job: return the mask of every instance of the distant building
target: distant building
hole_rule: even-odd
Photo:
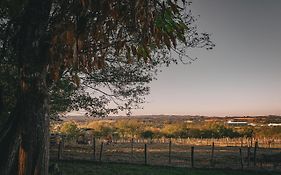
[[[268,126],[274,126],[272,127],[277,126],[281,126],[281,123],[269,123]]]
[[[256,126],[258,124],[250,123],[247,125],[252,126]]]
[[[243,122],[245,121],[241,122],[243,121],[227,121],[227,124],[233,126],[248,126],[248,122]]]

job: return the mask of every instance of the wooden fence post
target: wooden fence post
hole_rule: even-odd
[[[145,142],[144,148],[144,152],[145,156],[144,154],[145,158],[144,156],[145,160],[145,165],[147,165],[147,144]]]
[[[103,142],[101,142],[100,153],[99,158],[99,162],[103,161],[102,160],[102,156],[103,148]]]
[[[243,159],[242,150],[243,149],[239,148],[240,162],[241,167],[243,170]]]
[[[134,142],[134,139],[132,137],[131,142],[131,162],[133,159],[133,154],[134,144],[133,146]]]
[[[251,148],[249,144],[249,147],[247,149],[247,166],[250,167],[250,158]]]
[[[253,138],[251,135],[250,146],[252,149]]]
[[[256,158],[257,152],[258,142],[256,140],[254,150],[254,167],[256,167]]]
[[[171,150],[172,142],[170,138],[169,145],[169,156],[168,163],[171,164]]]
[[[96,158],[96,139],[97,138],[93,137],[93,141],[92,145],[93,149],[93,159],[95,162]]]
[[[59,141],[58,148],[57,160],[59,161],[61,158],[61,141]]]
[[[191,168],[194,168],[194,146],[192,146],[191,149]]]
[[[227,148],[228,144],[228,137],[226,137],[225,140],[225,145]]]
[[[211,167],[214,167],[214,151],[215,145],[214,147],[214,142],[212,142],[211,156],[211,160],[210,163]]]
[[[64,143],[64,139],[63,139],[59,141],[58,150],[58,155],[57,159],[60,160],[62,160],[63,152]]]

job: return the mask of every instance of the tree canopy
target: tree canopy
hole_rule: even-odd
[[[186,48],[193,47],[204,47],[208,49],[214,47],[207,33],[199,34],[188,6],[187,2],[166,1],[99,1],[80,0],[82,1],[53,1],[50,8],[44,39],[47,46],[48,82],[52,105],[51,111],[53,112],[83,108],[95,115],[105,115],[118,109],[124,109],[143,101],[140,97],[148,93],[149,87],[143,86],[152,80],[159,65],[178,61],[187,62],[193,61],[186,52]],[[2,83],[3,88],[8,84],[12,87],[16,87],[17,63],[21,61],[17,56],[21,53],[20,38],[20,26],[24,17],[22,7],[27,6],[32,1],[3,1],[1,5],[1,57]],[[38,67],[37,62],[27,60],[27,69]],[[105,107],[110,101],[117,105],[109,109]],[[14,88],[4,91],[10,98],[14,92],[5,92]],[[6,99],[6,104],[11,102]]]

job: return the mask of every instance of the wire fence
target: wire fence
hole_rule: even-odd
[[[159,165],[179,167],[202,168],[218,168],[241,169],[266,169],[270,170],[281,171],[281,148],[273,144],[270,145],[261,143],[257,140],[228,139],[227,142],[217,139],[182,139],[134,140],[135,139],[125,140],[107,141],[100,139],[93,139],[89,144],[79,144],[71,142],[61,141],[57,144],[54,144],[50,146],[51,159],[60,160],[90,160],[100,162],[108,162],[125,163],[140,164]],[[275,143],[279,142],[275,139]]]

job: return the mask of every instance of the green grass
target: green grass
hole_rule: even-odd
[[[104,163],[100,164],[87,161],[67,161],[59,163],[59,167],[63,175],[280,175],[280,172],[270,172],[266,171],[262,172],[249,171],[227,170],[221,170],[199,169],[192,169],[176,167],[151,166],[138,165],[126,164],[122,164]]]

